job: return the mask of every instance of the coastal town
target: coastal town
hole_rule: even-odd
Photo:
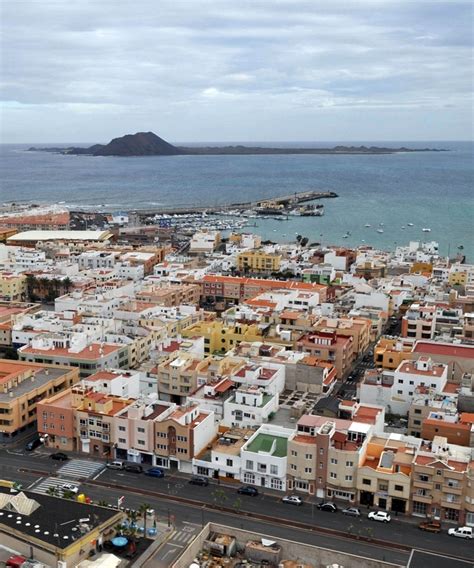
[[[199,557],[202,567],[212,556],[232,557],[239,543],[246,543],[246,558],[270,563],[265,565],[297,566],[280,562],[293,558],[298,545],[301,558],[315,558],[314,540],[306,544],[293,535],[270,545],[252,537],[237,520],[243,515],[296,528],[311,526],[403,552],[420,537],[418,527],[447,537],[426,541],[423,548],[467,559],[474,526],[474,265],[441,255],[436,241],[410,241],[391,250],[378,250],[368,243],[356,248],[323,245],[313,235],[297,235],[284,245],[266,241],[243,225],[217,226],[201,216],[156,214],[155,223],[128,212],[73,214],[64,206],[9,206],[0,210],[0,503],[19,515],[0,525],[3,539],[12,550],[23,549],[11,529],[23,522],[26,508],[57,507],[61,519],[61,501],[82,509],[84,521],[78,525],[80,546],[61,541],[61,561],[71,567],[106,545],[131,565],[145,543],[155,554],[170,554],[153,566],[190,566]],[[58,558],[58,539],[68,539],[59,526],[21,525],[42,551],[44,566]],[[198,535],[177,530],[183,507],[230,516],[223,520],[211,515],[212,530]],[[334,554],[342,566],[352,566],[350,555],[340,548]],[[404,528],[398,537],[388,529],[395,523]],[[281,204],[259,203],[265,211]],[[388,566],[380,556],[371,566]],[[171,544],[157,541],[164,534]]]

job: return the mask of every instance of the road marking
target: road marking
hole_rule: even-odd
[[[45,477],[40,477],[40,478],[31,483],[27,488],[27,490],[28,490],[35,486],[35,484],[39,484],[44,478]]]

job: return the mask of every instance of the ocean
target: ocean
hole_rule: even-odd
[[[0,202],[63,202],[72,207],[80,205],[109,211],[137,208],[195,204],[212,206],[240,201],[274,197],[309,190],[335,191],[339,198],[322,200],[326,210],[323,217],[297,217],[284,221],[252,219],[258,225],[247,229],[270,239],[281,242],[293,240],[297,233],[324,244],[357,245],[368,244],[387,249],[414,240],[422,241],[435,240],[439,242],[441,253],[454,256],[461,245],[468,261],[474,261],[473,221],[474,217],[474,166],[472,142],[365,142],[349,144],[420,148],[446,148],[448,152],[405,153],[384,155],[305,155],[120,157],[65,156],[57,154],[25,151],[30,145],[0,145],[0,165],[1,171]],[[294,146],[331,147],[345,142],[293,142]],[[384,233],[376,232],[382,222]],[[291,146],[287,142],[278,146]]]

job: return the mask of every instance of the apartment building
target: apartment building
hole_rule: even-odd
[[[413,462],[412,480],[410,490],[411,494],[410,513],[415,516],[428,517],[446,522],[451,522],[456,524],[474,526],[474,485],[472,453],[472,449],[449,444],[446,438],[436,437],[430,445],[421,447]]]
[[[25,300],[27,296],[27,278],[25,274],[17,274],[7,271],[0,271],[0,301],[15,302],[19,302]]]
[[[277,272],[280,270],[282,255],[272,252],[267,252],[263,250],[252,250],[239,253],[236,259],[236,265],[238,270],[244,273],[265,273],[269,274],[273,272]]]
[[[427,356],[437,363],[448,365],[448,374],[449,378],[456,382],[460,382],[463,375],[466,373],[474,374],[474,345],[470,344],[454,343],[435,341],[417,341],[414,346],[412,352],[412,359],[423,355]]]
[[[390,434],[385,436],[379,435],[372,437],[368,443],[365,454],[359,466],[357,478],[357,499],[359,504],[394,512],[405,513],[409,511],[409,507],[411,491],[411,478],[414,458],[421,445],[421,441],[414,438],[403,440],[397,435]]]
[[[192,460],[216,438],[218,429],[213,412],[200,410],[198,406],[193,404],[187,404],[183,407],[178,407],[170,414],[164,418],[158,416],[154,421],[154,442],[155,464],[167,468],[178,469],[187,473],[192,473]]]
[[[443,412],[452,415],[457,415],[458,390],[459,386],[452,383],[447,383],[442,393],[433,392],[433,389],[426,387],[417,387],[414,392],[413,398],[408,413],[408,424],[407,426],[408,434],[419,438],[422,434],[422,426],[424,422],[432,412]]]
[[[236,304],[248,299],[253,298],[262,293],[272,290],[297,290],[302,291],[315,292],[319,294],[319,302],[325,302],[328,298],[328,290],[327,286],[312,283],[289,281],[285,281],[239,277],[231,277],[216,275],[205,275],[199,282],[201,289],[201,299],[209,301],[224,301],[230,304]]]
[[[296,343],[296,348],[298,351],[308,353],[319,360],[331,363],[335,367],[338,379],[343,379],[349,373],[353,359],[353,338],[340,335],[333,330],[327,328],[317,332],[313,332],[303,335]]]
[[[85,335],[81,337],[58,334],[44,334],[32,339],[31,345],[26,345],[17,350],[21,361],[52,364],[79,368],[79,373],[82,378],[101,370],[106,370],[110,368],[125,368],[128,364],[129,358],[128,345],[101,343],[93,342],[87,345],[87,339]]]
[[[200,295],[200,286],[193,284],[174,284],[158,285],[154,284],[150,286],[146,286],[136,294],[136,300],[151,304],[169,307],[173,306],[177,307],[183,304],[196,305],[199,303]]]
[[[185,401],[187,396],[197,388],[197,379],[199,368],[203,363],[202,359],[198,358],[189,353],[177,351],[173,353],[167,360],[157,365],[158,386],[158,390],[161,399],[179,403]]]
[[[394,370],[398,368],[402,361],[412,358],[411,353],[413,346],[412,340],[404,340],[400,338],[381,337],[374,349],[374,362],[377,367],[389,370]]]
[[[79,380],[79,374],[77,369],[72,369],[62,366],[56,366],[15,361],[0,359],[0,442],[7,444],[14,442],[23,432],[35,430],[38,422],[37,412],[38,403],[47,397],[66,390]]]
[[[436,306],[431,304],[425,305],[418,303],[413,303],[402,318],[401,332],[401,336],[417,340],[433,338],[435,333],[435,320]]]
[[[449,443],[469,447],[474,447],[474,413],[452,413],[445,409],[440,410],[432,410],[422,423],[421,432],[421,437],[425,440],[433,440],[438,436],[446,438]]]
[[[192,338],[198,336],[204,337],[204,354],[225,353],[233,348],[243,341],[263,341],[263,332],[261,328],[258,324],[243,324],[237,323],[234,325],[226,325],[221,321],[200,321],[181,331],[181,336],[188,338]]]
[[[352,317],[351,318],[343,317],[339,318],[320,318],[313,327],[313,330],[317,332],[322,331],[333,330],[337,335],[345,337],[352,337],[353,353],[354,360],[362,353],[368,349],[370,342],[371,321],[369,319]]]
[[[192,254],[209,254],[214,252],[219,246],[221,242],[221,236],[220,232],[216,231],[202,231],[200,232],[195,232],[192,237],[190,243],[189,252]]]
[[[422,356],[415,360],[403,360],[395,371],[384,371],[372,370],[366,371],[364,378],[357,388],[358,398],[364,403],[387,406],[388,412],[395,414],[407,415],[417,388],[422,387],[432,389],[432,393],[442,393],[446,387],[448,376],[448,366],[434,363],[430,358]]]

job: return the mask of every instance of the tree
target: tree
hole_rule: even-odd
[[[236,512],[239,513],[242,506],[242,501],[240,497],[237,497],[233,503],[232,505]]]
[[[58,497],[59,495],[59,491],[57,487],[55,486],[52,486],[48,487],[47,491],[46,491],[48,495]]]
[[[228,498],[224,490],[219,488],[212,492],[212,496],[213,500],[216,505],[224,506]]]
[[[31,301],[35,301],[36,297],[34,293],[38,283],[36,278],[34,274],[28,274],[26,279],[28,300],[29,299]]]
[[[75,497],[75,493],[69,490],[64,490],[62,496],[64,499],[73,500]]]
[[[63,281],[63,286],[66,293],[68,293],[70,290],[72,286],[72,282],[70,278],[68,277],[66,277]]]
[[[142,503],[144,504],[140,505],[139,510],[143,517],[143,522],[144,534],[145,538],[147,533],[146,534],[147,526],[146,528],[147,522],[147,513],[151,506],[147,503]]]

